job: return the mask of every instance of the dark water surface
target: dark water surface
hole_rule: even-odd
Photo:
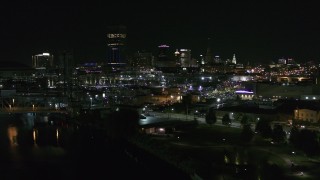
[[[0,179],[52,179],[56,180],[61,179],[189,179],[189,176],[181,172],[153,156],[127,143],[115,143],[108,140],[103,130],[99,130],[79,125],[65,124],[58,126],[50,123],[36,124],[31,120],[26,121],[25,115],[9,114],[0,114]]]

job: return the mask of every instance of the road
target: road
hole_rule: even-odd
[[[193,115],[189,115],[176,113],[165,113],[157,112],[153,112],[146,115],[144,113],[145,119],[140,119],[139,125],[146,125],[151,124],[168,121],[173,121],[177,120],[184,121],[192,121],[196,118],[197,121],[202,124],[206,124],[205,119],[204,117],[197,117]],[[232,122],[231,127],[236,128],[240,128],[241,126],[239,122]],[[215,124],[215,125],[224,126],[226,126],[222,124],[221,118],[220,120],[219,118]]]

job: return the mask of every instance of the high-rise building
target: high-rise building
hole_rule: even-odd
[[[205,65],[205,59],[203,55],[201,53],[200,58],[200,66],[201,66]]]
[[[158,46],[159,49],[158,60],[162,62],[165,61],[169,61],[169,48],[171,48],[167,45],[162,45]]]
[[[173,56],[173,53],[170,52],[170,46],[166,45],[160,45],[159,47],[158,45],[159,51],[159,53],[158,53],[156,66],[159,67],[175,67],[176,65],[176,63]]]
[[[47,52],[44,53],[32,56],[32,67],[38,69],[47,69],[53,67],[53,62],[54,56]]]
[[[287,64],[295,64],[295,62],[293,58],[288,58],[287,60]]]
[[[180,63],[181,67],[187,67],[191,66],[191,50],[189,49],[180,49]]]
[[[282,58],[278,59],[278,64],[287,64],[287,60],[285,58]]]
[[[176,67],[180,67],[181,66],[180,57],[180,53],[178,49],[176,49],[176,51],[174,53],[176,63]]]
[[[235,53],[234,55],[233,53],[232,64],[237,64]]]
[[[222,62],[222,61],[219,55],[216,55],[213,60],[213,62],[217,64]]]
[[[122,66],[127,64],[125,54],[126,40],[127,35],[126,32],[126,27],[124,26],[111,26],[108,28],[107,37],[107,64],[111,66]]]

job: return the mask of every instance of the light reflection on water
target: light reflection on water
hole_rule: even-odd
[[[33,136],[34,146],[37,146],[37,142],[36,144],[37,140],[38,133],[37,129],[33,129]]]
[[[41,124],[37,126],[31,116],[27,114],[11,114],[7,115],[1,114],[0,117],[0,130],[7,133],[0,133],[0,159],[6,159],[15,163],[19,165],[19,161],[32,160],[32,161],[43,160],[52,160],[58,157],[62,157],[65,155],[66,151],[65,147],[61,146],[62,142],[66,137],[66,133],[62,133],[65,127],[54,126],[47,124]]]
[[[8,137],[10,144],[10,146],[17,146],[18,144],[17,140],[18,132],[17,127],[10,125],[8,127],[7,133],[8,131]]]

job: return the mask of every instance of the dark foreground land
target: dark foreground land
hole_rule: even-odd
[[[121,141],[110,141],[105,135],[104,131],[86,126],[75,126],[61,127],[47,126],[28,129],[14,123],[8,119],[1,118],[0,129],[0,179],[44,179],[48,180],[73,179],[190,179],[188,175],[167,163],[127,142]]]

